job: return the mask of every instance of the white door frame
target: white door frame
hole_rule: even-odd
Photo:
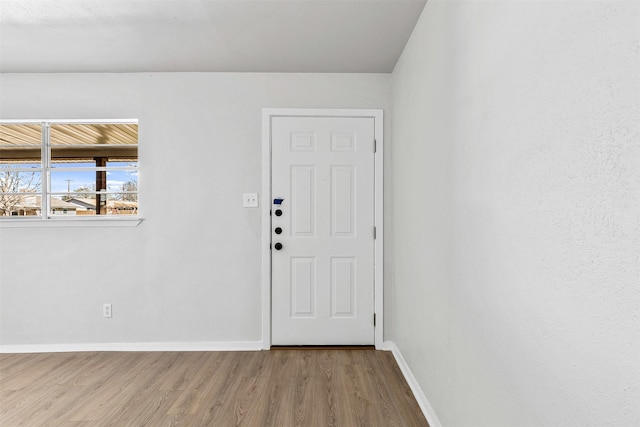
[[[376,142],[375,169],[375,209],[375,225],[377,234],[374,243],[374,267],[375,271],[374,302],[374,310],[376,318],[376,325],[374,329],[375,346],[378,350],[383,348],[384,303],[383,270],[383,245],[384,241],[383,198],[383,109],[297,109],[263,108],[262,113],[262,236],[261,242],[262,248],[262,349],[269,350],[271,346],[271,238],[272,233],[270,212],[271,205],[271,122],[273,117],[329,117],[374,118],[374,133]]]

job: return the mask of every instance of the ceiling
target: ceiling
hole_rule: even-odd
[[[0,0],[0,72],[208,72],[391,72],[427,0]]]

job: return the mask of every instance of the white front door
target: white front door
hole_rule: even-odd
[[[272,274],[272,345],[369,345],[374,343],[374,196],[375,192],[374,179],[374,117],[273,117],[271,124],[272,164],[271,190]]]

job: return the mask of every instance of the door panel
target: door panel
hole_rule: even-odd
[[[356,283],[355,279],[356,261],[356,257],[333,257],[331,260],[331,286],[332,296],[331,294],[332,307],[331,314],[332,318],[342,317],[343,318],[352,318],[356,315],[355,310]]]
[[[333,237],[341,236],[342,237],[354,237],[355,221],[354,211],[355,193],[354,183],[355,177],[355,167],[351,166],[331,166],[331,229]]]
[[[271,125],[272,163],[272,199],[283,199],[281,204],[272,206],[272,230],[280,226],[284,232],[272,236],[272,345],[341,345],[374,344],[373,316],[374,308],[374,118],[302,117],[273,117]]]
[[[291,257],[291,290],[290,301],[292,302],[291,311],[291,318],[310,317],[315,317],[315,281],[316,273],[315,258],[305,257]]]
[[[315,166],[303,166],[291,165],[291,200],[296,202],[291,204],[291,230],[293,235],[300,237],[312,237],[315,233],[315,216],[316,212],[315,199]]]

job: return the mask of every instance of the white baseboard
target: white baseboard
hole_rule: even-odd
[[[393,351],[394,348],[397,348],[396,344],[392,341],[388,340],[384,341],[380,344],[381,345],[376,346],[376,350],[389,351]]]
[[[238,342],[154,342],[132,343],[93,343],[71,344],[36,344],[14,345],[0,345],[0,353],[43,353],[66,352],[76,352],[117,351],[121,352],[158,351],[258,351],[262,349],[262,341],[240,341]]]
[[[392,341],[385,341],[382,349],[387,350],[392,352],[398,365],[414,395],[424,415],[428,422],[430,427],[442,427],[440,422],[428,400],[417,381],[396,344]]]

